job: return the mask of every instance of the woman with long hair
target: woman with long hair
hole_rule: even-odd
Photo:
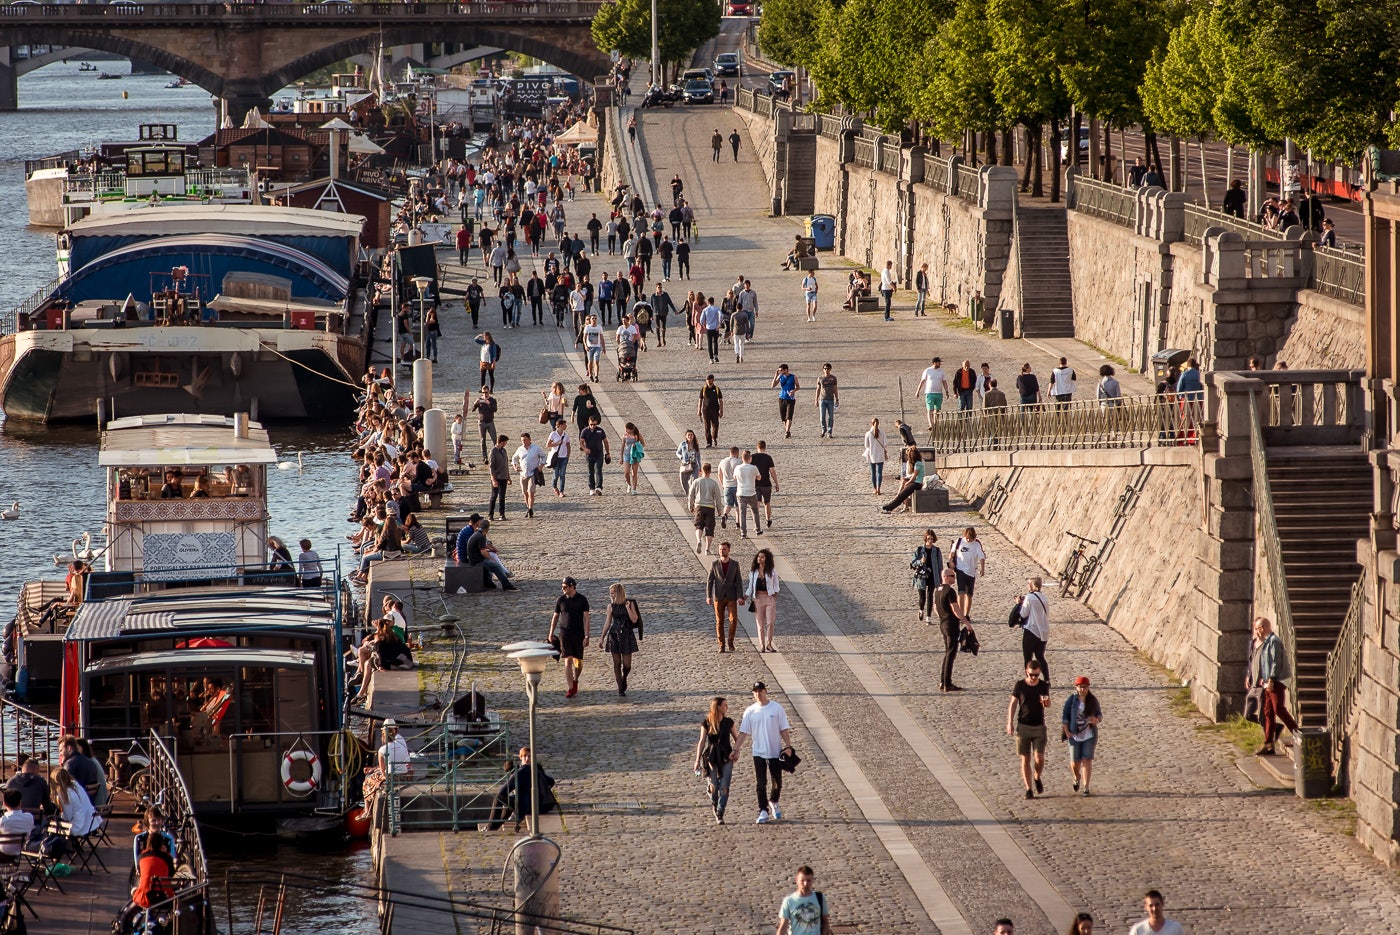
[[[727,805],[733,766],[738,756],[739,735],[737,727],[732,719],[727,716],[728,707],[726,698],[716,696],[711,700],[708,712],[701,726],[697,745],[694,769],[699,774],[703,767],[706,778],[716,822],[724,825],[724,815]]]
[[[544,407],[547,420],[551,428],[563,417],[566,401],[566,394],[563,383],[556,381],[551,384],[549,391],[542,393],[545,403]]]
[[[756,553],[752,563],[745,594],[746,599],[753,602],[755,619],[760,636],[760,652],[777,652],[772,643],[774,632],[776,596],[782,587],[774,566],[774,556],[768,548],[762,548]]]
[[[676,456],[680,463],[679,468],[679,478],[681,490],[683,495],[688,491],[690,483],[695,477],[699,476],[701,459],[700,448],[697,437],[693,430],[687,429],[682,442],[677,447]]]
[[[893,500],[881,507],[883,513],[890,513],[900,506],[905,504],[922,485],[924,478],[924,462],[917,446],[911,445],[905,449],[903,457],[904,468],[903,473],[903,481],[900,491]]]
[[[632,657],[639,649],[638,642],[642,634],[643,627],[637,601],[627,598],[625,587],[620,583],[614,583],[609,590],[610,600],[607,619],[602,636],[602,650],[612,655],[614,676],[619,696],[625,697],[632,665]]]
[[[644,441],[642,434],[636,425],[627,421],[622,442],[622,457],[624,473],[624,483],[628,490],[629,494],[636,495],[639,478],[639,465],[645,456]]]
[[[103,824],[103,818],[96,813],[91,801],[85,790],[63,766],[53,768],[50,775],[52,797],[62,820],[71,824],[73,835],[83,837],[93,832]]]
[[[384,523],[372,551],[362,555],[357,571],[349,577],[358,584],[365,584],[370,563],[398,555],[402,550],[402,532],[397,519],[392,513],[386,513]]]
[[[878,418],[872,418],[870,428],[865,435],[864,442],[863,457],[869,464],[872,487],[874,495],[880,495],[881,491],[884,464],[887,456],[887,448],[885,436],[880,427],[880,422]]]
[[[910,562],[912,582],[916,592],[919,611],[919,622],[933,624],[938,623],[937,615],[933,604],[933,595],[940,583],[944,562],[941,550],[936,544],[937,536],[935,529],[929,528],[924,531],[922,543],[917,547]]]

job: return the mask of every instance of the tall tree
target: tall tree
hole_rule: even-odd
[[[687,61],[695,49],[719,33],[720,13],[718,5],[710,0],[657,0],[659,22],[658,39],[658,53],[663,65],[677,66]],[[595,15],[591,28],[593,40],[599,49],[606,52],[615,50],[625,57],[644,59],[650,58],[651,0],[613,0],[604,4]]]
[[[831,0],[765,0],[762,19],[758,28],[758,43],[766,59],[790,66],[802,66],[810,69],[820,54],[821,22],[836,15]]]
[[[959,0],[955,12],[925,45],[916,72],[926,77],[916,84],[917,92],[913,114],[916,119],[930,126],[940,138],[956,139],[966,130],[989,132],[1008,126],[1010,122],[996,97],[993,75],[994,46],[986,24],[987,0]]]
[[[1027,127],[1033,142],[1028,157],[1036,161],[1031,184],[1031,193],[1038,198],[1043,192],[1043,172],[1039,156],[1042,131],[1048,124],[1054,131],[1070,111],[1070,103],[1061,68],[1067,58],[1066,24],[1063,15],[1063,8],[1029,0],[987,0],[988,25],[994,48],[993,68],[994,96],[1001,107]],[[1059,148],[1051,138],[1051,200],[1057,200],[1059,191]]]

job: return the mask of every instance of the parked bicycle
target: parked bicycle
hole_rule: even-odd
[[[1079,543],[1073,547],[1058,577],[1060,584],[1060,597],[1070,596],[1071,589],[1075,592],[1073,596],[1077,599],[1086,591],[1091,577],[1096,569],[1099,560],[1097,555],[1088,553],[1089,547],[1099,545],[1098,541],[1067,531],[1066,535]]]

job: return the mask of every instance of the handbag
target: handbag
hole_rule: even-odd
[[[544,463],[544,466],[549,467],[554,467],[560,450],[559,448],[552,448],[547,451]]]
[[[780,769],[785,772],[794,773],[797,767],[801,762],[801,758],[790,748],[783,750],[778,758]]]
[[[538,423],[542,425],[549,423],[549,412],[548,408],[541,408],[538,418]]]
[[[978,654],[980,647],[980,643],[974,631],[968,627],[961,627],[959,635],[959,651],[963,653],[970,654],[974,656]]]
[[[756,609],[756,603],[754,599],[750,599],[748,603],[746,608],[749,613],[754,613]]]

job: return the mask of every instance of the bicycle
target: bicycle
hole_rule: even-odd
[[[1087,588],[1089,579],[1098,564],[1098,556],[1086,554],[1089,546],[1098,546],[1098,541],[1067,531],[1065,535],[1078,541],[1078,545],[1072,548],[1064,566],[1058,576],[1061,597],[1067,597],[1072,588],[1077,588],[1075,598],[1081,596]]]

